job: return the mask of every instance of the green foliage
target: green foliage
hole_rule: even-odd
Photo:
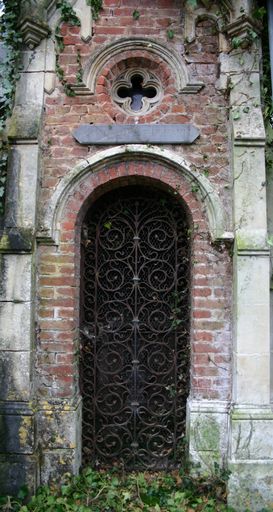
[[[60,0],[56,5],[56,7],[60,10],[61,14],[61,22],[69,23],[69,24],[73,25],[80,26],[80,21],[70,3],[66,0]]]
[[[63,87],[64,91],[67,96],[74,96],[75,94],[75,93],[71,88],[64,76],[64,71],[62,67],[60,66],[59,61],[59,54],[57,54],[56,57],[56,74],[59,80]]]
[[[134,10],[132,15],[135,20],[138,20],[140,16],[140,14],[138,10]]]
[[[17,26],[18,22],[18,17],[20,12],[21,0],[5,0],[1,3],[4,10],[1,17],[0,32],[0,38],[5,50],[5,54],[0,63],[0,81],[1,85],[0,106],[0,191],[0,216],[4,215],[4,203],[5,187],[7,172],[8,147],[2,136],[5,128],[6,121],[12,112],[16,83],[19,78],[20,64],[20,54],[22,38]]]
[[[1,217],[4,213],[4,205],[5,189],[7,173],[8,150],[8,146],[5,142],[1,142],[0,145],[0,215]]]
[[[65,78],[64,71],[60,64],[59,58],[60,54],[64,49],[64,41],[61,33],[59,25],[55,31],[56,53],[56,74],[59,80],[63,87],[64,91],[67,96],[74,96],[75,93]],[[62,0],[57,3],[57,7],[61,13],[61,17],[60,22],[66,23],[77,26],[80,26],[80,21],[75,12],[73,8],[67,0]],[[79,70],[76,76],[77,82],[81,82],[83,69],[82,69],[79,51],[77,54],[77,61],[79,65]]]
[[[0,38],[6,50],[5,55],[0,64],[1,99],[0,110],[0,132],[3,130],[6,120],[11,114],[15,91],[16,83],[19,77],[20,63],[20,47],[22,40],[22,38],[17,26],[18,16],[20,12],[21,0],[4,0],[4,12],[1,18],[0,31]]]
[[[86,0],[88,5],[90,5],[91,6],[93,18],[96,20],[98,18],[100,9],[102,8],[102,0]]]
[[[167,31],[167,35],[168,39],[171,39],[169,40],[173,39],[175,34],[173,30],[172,29],[168,29]]]
[[[194,479],[185,471],[177,470],[166,473],[138,473],[120,474],[115,468],[108,471],[98,471],[88,468],[79,476],[65,475],[60,485],[55,487],[44,486],[39,488],[35,496],[31,497],[29,501],[25,504],[25,492],[16,498],[6,497],[0,498],[0,504],[1,510],[8,510],[12,512],[143,512],[181,512],[185,511],[208,512],[233,511],[225,505],[225,478],[220,473],[214,478],[210,477]]]
[[[262,93],[262,100],[264,121],[265,125],[266,139],[265,154],[266,160],[267,172],[268,176],[273,174],[273,109],[272,94],[271,73],[269,49],[269,43],[267,25],[266,23],[261,35],[262,39],[262,47],[263,51],[261,91]],[[259,15],[262,19],[267,10],[263,7],[260,7],[256,12],[256,17],[258,11]]]
[[[240,47],[244,49],[248,48],[258,37],[258,34],[253,30],[248,30],[247,32],[247,36],[245,37],[233,37],[231,41],[232,48],[235,49],[239,48]]]
[[[197,0],[187,0],[186,4],[190,7],[194,9],[196,9],[198,6]]]
[[[81,59],[81,55],[79,49],[77,49],[77,58],[78,70],[76,76],[77,83],[81,83],[82,81],[83,75],[83,71]]]

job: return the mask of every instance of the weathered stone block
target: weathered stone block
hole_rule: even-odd
[[[67,472],[74,474],[77,474],[79,471],[81,461],[80,460],[80,454],[78,450],[73,449],[62,450],[64,449],[57,449],[59,450],[48,452],[44,452],[43,456],[43,460],[41,466],[41,484],[47,484],[52,480],[60,479],[63,474]]]
[[[34,230],[26,228],[8,228],[3,230],[0,234],[0,253],[6,253],[10,254],[12,253],[31,252],[33,247],[34,239]]]
[[[226,463],[227,445],[228,419],[226,404],[225,403],[209,401],[192,401],[189,402],[188,429],[190,458],[193,463],[200,465],[202,471],[213,473],[215,470],[215,463],[222,466]]]
[[[26,115],[27,114],[27,110],[33,107],[37,109],[35,110],[41,112],[41,106],[43,102],[43,71],[39,72],[28,73],[22,73],[16,89],[15,103],[16,107],[23,106]],[[30,117],[28,114],[28,120]]]
[[[241,141],[241,144],[246,143],[249,141],[258,141],[263,144],[265,138],[264,123],[261,109],[259,106],[253,107],[253,100],[250,105],[240,106],[243,102],[242,99],[247,93],[244,88],[242,90],[241,83],[238,91],[236,85],[233,94],[234,98],[232,104],[234,105],[231,114],[233,134],[234,140]],[[254,167],[253,166],[252,171],[258,171],[258,168]],[[251,156],[257,157],[254,151]],[[249,91],[249,95],[251,98],[251,91]],[[238,78],[238,85],[239,83],[240,78]],[[244,155],[241,151],[241,155],[244,156]],[[259,98],[257,100],[259,103]]]
[[[3,415],[0,415],[0,452],[5,453],[33,453],[34,445],[34,420],[32,416]]]
[[[237,313],[237,340],[235,344],[235,350],[242,355],[251,354],[255,356],[259,348],[260,355],[268,351],[269,326],[269,288],[268,284],[269,276],[269,272],[268,259],[257,254],[256,256],[244,256],[243,254],[236,257],[235,261],[235,265],[237,272],[237,278],[236,287],[238,296],[240,299],[240,306]]]
[[[259,353],[253,354],[237,354],[236,367],[236,374],[234,377],[234,398],[237,403],[260,404],[264,404],[265,405],[269,403],[270,387],[269,383],[270,379],[269,369],[270,365],[269,357],[268,353],[258,354]],[[259,338],[257,335],[257,341]]]
[[[219,57],[221,68],[221,72],[227,74],[231,75],[236,74],[241,76],[242,72],[253,71],[259,72],[259,57],[258,53],[254,52],[246,52],[242,49],[238,49],[237,53],[233,51],[232,54],[220,53]]]
[[[235,225],[237,240],[237,244],[240,249],[266,247],[266,198],[265,179],[264,156],[264,151],[262,147],[258,147],[253,151],[247,147],[243,149],[241,146],[234,148],[234,203]],[[247,129],[245,133],[243,136],[247,136]]]
[[[17,227],[31,229],[35,229],[36,213],[36,198],[38,155],[38,148],[36,144],[19,145],[12,149],[9,160],[9,169],[6,196],[6,214],[5,225],[7,228],[12,227]],[[24,122],[26,121],[23,116]]]
[[[14,352],[2,351],[0,354],[0,400],[20,400],[24,401],[29,399],[30,391],[30,352]]]
[[[31,311],[32,305],[30,302],[23,303],[7,302],[0,302],[0,349],[10,351],[30,351],[32,342],[31,335],[32,315]]]
[[[36,140],[38,136],[41,114],[41,109],[39,105],[38,106],[30,104],[22,106],[17,106],[14,108],[12,116],[8,124],[8,136],[10,140],[17,139],[25,139]]]
[[[0,494],[16,495],[22,485],[27,485],[30,493],[34,491],[37,486],[37,461],[34,456],[26,455],[0,455]]]
[[[228,466],[231,472],[228,484],[228,504],[233,507],[238,512],[247,510],[251,510],[253,512],[257,512],[265,509],[270,511],[273,503],[273,462],[267,462],[255,461],[254,463],[249,461],[249,463],[232,463]]]
[[[31,299],[32,264],[32,255],[23,255],[2,254],[0,257],[0,301],[30,301]]]
[[[45,67],[45,51],[46,41],[42,41],[39,47],[39,49],[36,49],[34,53],[32,50],[22,52],[22,59],[23,71],[28,72],[44,71]]]
[[[37,434],[41,445],[45,450],[61,448],[62,449],[79,449],[81,442],[80,436],[81,426],[81,408],[79,407],[73,411],[60,410],[48,409],[44,411],[39,411],[37,414]]]
[[[268,420],[264,419],[255,419],[251,418],[243,420],[232,421],[232,430],[231,445],[232,457],[235,461],[236,459],[245,460],[273,460],[273,413],[272,418]]]

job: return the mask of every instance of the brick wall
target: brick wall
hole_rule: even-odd
[[[230,201],[230,181],[227,121],[227,100],[216,87],[218,72],[218,38],[213,21],[201,18],[197,23],[196,40],[190,44],[183,42],[183,12],[180,1],[159,0],[138,2],[139,20],[134,18],[135,0],[105,0],[98,20],[94,23],[93,36],[89,44],[81,41],[79,27],[63,25],[61,29],[65,46],[59,61],[69,82],[73,83],[78,70],[77,55],[81,54],[82,64],[104,44],[116,41],[120,37],[136,35],[154,38],[167,44],[183,55],[191,77],[206,84],[198,94],[178,94],[174,74],[165,61],[145,50],[126,51],[112,57],[97,78],[95,95],[68,97],[59,83],[52,95],[46,95],[43,134],[43,151],[40,204],[46,206],[60,180],[82,159],[89,157],[101,148],[93,146],[82,147],[74,139],[71,131],[82,123],[105,124],[135,123],[134,117],[125,114],[112,100],[110,94],[112,83],[125,69],[135,66],[150,70],[160,78],[164,91],[164,99],[150,113],[139,117],[138,123],[192,123],[200,129],[200,138],[192,145],[176,146],[172,148],[211,180],[221,196],[228,213]],[[38,337],[37,342],[38,394],[43,397],[69,397],[75,394],[78,384],[77,369],[79,292],[80,220],[88,204],[106,190],[143,179],[157,187],[159,182],[166,190],[180,194],[190,210],[194,229],[192,259],[192,397],[201,398],[229,399],[231,390],[231,266],[228,250],[223,246],[216,246],[211,243],[204,206],[197,198],[191,185],[177,170],[144,160],[136,160],[109,165],[93,174],[89,173],[73,190],[62,212],[59,246],[47,246],[40,244],[38,256]],[[42,208],[39,216],[44,215]]]

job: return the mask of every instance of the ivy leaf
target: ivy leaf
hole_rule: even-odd
[[[197,0],[187,0],[187,5],[192,8],[195,9],[196,9],[198,5],[197,4]]]
[[[167,36],[169,39],[173,39],[174,38],[174,34],[175,34],[173,30],[172,29],[168,29],[167,32]]]
[[[236,112],[235,110],[232,114],[233,121],[234,120],[239,120],[241,116],[240,113],[240,112],[238,109]]]
[[[273,247],[273,235],[272,235],[268,237],[267,240],[267,244],[271,247]]]
[[[138,20],[140,16],[140,14],[138,10],[134,10],[133,14],[132,15],[135,20]]]
[[[231,41],[231,42],[233,49],[236,49],[240,47],[242,43],[242,38],[238,37],[233,37]]]
[[[103,224],[104,228],[108,230],[111,229],[112,223],[111,221],[108,221]]]

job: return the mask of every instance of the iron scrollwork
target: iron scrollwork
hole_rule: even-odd
[[[173,198],[161,193],[146,194],[144,189],[129,189],[117,193],[108,194],[88,211],[83,225],[82,246],[83,277],[82,282],[81,331],[82,335],[81,365],[83,404],[83,464],[89,464],[94,461],[106,466],[118,461],[129,469],[163,469],[174,466],[181,458],[181,448],[185,433],[186,401],[189,391],[189,330],[190,248],[187,216],[181,205]]]

